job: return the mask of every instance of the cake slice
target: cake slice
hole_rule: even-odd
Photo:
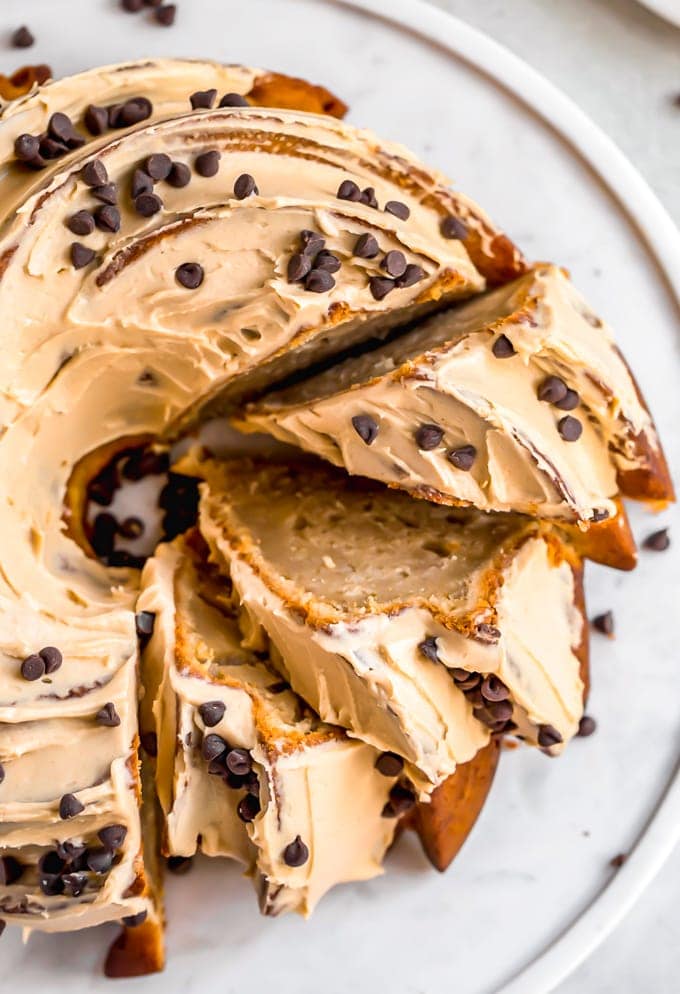
[[[405,335],[247,407],[237,424],[249,431],[266,431],[350,471],[444,504],[468,504],[484,510],[521,512],[547,518],[589,523],[615,518],[617,494],[640,499],[667,500],[673,497],[672,484],[651,417],[607,326],[595,317],[560,269],[544,264],[509,285],[429,319]]]
[[[512,731],[555,753],[575,733],[582,711],[581,660],[585,651],[580,560],[552,528],[515,515],[494,516],[417,501],[310,460],[292,464],[247,460],[217,462],[194,453],[180,464],[179,470],[202,478],[199,524],[215,563],[229,578],[242,612],[242,627],[253,647],[264,630],[276,649],[275,662],[292,687],[325,719],[378,748],[404,757],[410,778],[420,785],[440,784],[459,764],[474,756],[494,733]]]
[[[376,749],[323,722],[294,694],[266,659],[240,647],[241,637],[228,589],[208,568],[195,535],[160,547],[144,569],[139,609],[154,619],[153,634],[144,652],[145,697],[141,724],[157,735],[158,749],[156,772],[158,794],[166,819],[164,846],[166,855],[190,856],[196,852],[239,859],[254,877],[263,913],[270,915],[292,910],[308,915],[325,892],[339,882],[368,879],[380,873],[383,857],[393,838],[398,814],[414,804],[414,793],[400,778],[402,763],[395,757],[382,757]]]

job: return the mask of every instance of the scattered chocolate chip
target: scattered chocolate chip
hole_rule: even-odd
[[[254,179],[250,174],[245,173],[239,176],[234,182],[233,191],[235,198],[242,201],[252,195],[258,195],[259,191]]]
[[[85,807],[72,793],[68,793],[62,796],[59,805],[59,817],[63,820],[69,819],[81,813]]]
[[[404,255],[401,251],[393,250],[387,253],[382,260],[381,267],[387,272],[389,276],[396,278],[403,276],[406,270],[407,263]]]
[[[215,176],[220,167],[221,154],[214,150],[210,152],[201,152],[201,154],[196,156],[194,167],[199,176],[203,176],[207,178]]]
[[[103,828],[97,833],[102,845],[106,848],[113,851],[120,849],[124,844],[127,834],[127,828],[123,825],[111,825]]]
[[[202,756],[206,761],[210,761],[223,755],[228,749],[228,744],[222,737],[214,733],[210,733],[204,737],[202,744]]]
[[[50,159],[55,159],[65,155],[68,151],[68,147],[63,143],[48,136],[40,138],[39,150],[41,158]]]
[[[99,725],[105,727],[118,727],[120,724],[120,718],[113,703],[108,702],[95,714],[95,722]]]
[[[252,793],[247,793],[239,802],[237,806],[237,812],[238,816],[243,822],[248,823],[252,822],[261,809],[259,797]]]
[[[392,788],[389,794],[389,800],[382,812],[384,817],[398,817],[404,814],[413,807],[416,802],[415,792],[401,784],[395,784]]]
[[[580,719],[577,734],[580,737],[588,737],[594,733],[596,729],[596,720],[589,716],[585,715]]]
[[[71,261],[75,269],[79,270],[87,266],[94,260],[95,256],[94,250],[75,241],[71,246],[70,253]]]
[[[140,735],[140,744],[149,757],[153,758],[157,756],[158,752],[158,747],[157,736],[155,732],[145,732]]]
[[[643,547],[648,550],[659,552],[667,550],[671,544],[668,528],[664,528],[648,535],[643,542]]]
[[[155,18],[158,24],[162,26],[171,26],[174,24],[176,16],[176,4],[166,4],[158,7],[155,12]]]
[[[476,626],[475,634],[477,639],[488,644],[493,644],[499,641],[501,634],[500,630],[495,626],[488,623],[482,623]]]
[[[416,264],[408,264],[402,276],[397,279],[396,283],[399,288],[403,288],[412,286],[424,279],[426,274],[422,267]]]
[[[99,136],[105,132],[108,126],[108,113],[106,108],[90,104],[85,111],[83,120],[86,128],[92,136]]]
[[[475,690],[480,687],[482,680],[481,674],[465,670],[461,668],[453,668],[451,672],[457,687],[464,692]],[[482,706],[483,700],[480,689],[478,699],[474,702]]]
[[[481,688],[482,695],[486,701],[493,702],[500,702],[508,700],[510,696],[510,692],[504,682],[494,674],[489,674],[483,681]]]
[[[169,174],[172,167],[172,161],[168,155],[164,153],[154,153],[145,160],[144,169],[149,176],[156,182],[166,179]]]
[[[204,724],[208,727],[213,727],[219,723],[224,715],[227,706],[221,701],[218,700],[214,701],[202,703],[198,709],[199,714]]]
[[[557,427],[560,435],[566,442],[573,442],[579,439],[583,430],[581,422],[573,416],[568,415],[559,420]]]
[[[247,750],[240,748],[234,748],[227,753],[226,760],[226,766],[229,771],[238,776],[243,776],[250,772],[252,768],[252,758]]]
[[[419,449],[425,451],[430,451],[438,447],[441,442],[444,435],[444,429],[435,424],[428,423],[421,426],[415,431],[415,440]]]
[[[8,856],[0,857],[0,886],[8,886],[14,883],[22,876],[24,868],[14,857]]]
[[[21,675],[26,680],[32,682],[42,678],[45,673],[45,664],[42,658],[37,654],[32,654],[25,658],[21,665]]]
[[[359,436],[366,445],[371,445],[375,440],[379,431],[379,424],[369,415],[357,415],[351,418],[352,425]]]
[[[341,182],[336,195],[338,199],[354,202],[359,202],[361,198],[361,191],[358,185],[353,180],[346,180]]]
[[[152,636],[154,631],[156,614],[152,612],[144,610],[136,613],[135,618],[135,626],[136,634],[142,648],[144,648]]]
[[[361,191],[361,199],[360,203],[364,204],[368,207],[372,207],[376,212],[378,209],[378,199],[375,194],[375,191],[372,186],[367,186],[366,189]]]
[[[40,872],[38,880],[40,890],[47,896],[57,896],[63,893],[64,886],[63,881],[60,875]]]
[[[90,480],[87,485],[87,495],[88,499],[102,506],[107,506],[111,504],[115,492],[119,485],[119,479],[117,469],[114,463],[110,463],[101,470],[97,476]]]
[[[312,267],[312,260],[309,255],[302,253],[296,253],[290,257],[287,269],[287,278],[289,283],[297,282],[303,279],[308,274]]]
[[[163,451],[159,452],[151,449],[139,449],[126,459],[122,469],[122,474],[126,479],[137,481],[151,475],[160,475],[166,473],[169,467],[169,454]]]
[[[440,232],[444,238],[452,240],[462,240],[466,238],[467,234],[467,227],[465,223],[453,215],[449,215],[441,221],[440,228]]]
[[[86,874],[78,872],[72,872],[70,873],[62,874],[61,879],[63,887],[63,893],[70,897],[78,897],[85,891],[88,881]]]
[[[121,919],[123,925],[129,928],[138,927],[142,925],[146,920],[148,916],[148,912],[144,910],[135,915],[126,916]]]
[[[293,868],[301,866],[305,864],[309,857],[309,852],[308,848],[304,843],[298,834],[295,839],[284,848],[283,857],[285,864]]]
[[[486,704],[486,711],[493,722],[500,722],[504,723],[512,717],[513,709],[512,703],[508,700],[501,700]],[[484,691],[482,686],[482,695],[485,696]]]
[[[140,11],[144,5],[144,0],[121,0],[121,6],[126,12],[135,13]]]
[[[14,143],[14,151],[15,157],[21,161],[28,162],[32,162],[40,157],[40,138],[29,134],[21,134],[16,139]]]
[[[95,225],[94,219],[92,215],[89,211],[83,209],[77,212],[67,219],[66,224],[67,228],[74,234],[80,236],[86,236],[90,234],[94,231]]]
[[[108,172],[104,163],[99,159],[95,159],[88,162],[81,170],[81,177],[87,186],[92,187],[102,186],[108,183]]]
[[[169,856],[166,862],[168,870],[175,875],[181,876],[187,874],[193,868],[193,861],[192,857],[176,856]]]
[[[151,217],[160,211],[163,206],[162,200],[154,193],[142,193],[135,199],[134,204],[135,210],[141,217]]]
[[[464,445],[451,450],[447,454],[447,458],[456,468],[466,472],[471,470],[477,454],[476,448],[472,445]]]
[[[580,400],[579,394],[575,390],[568,388],[565,396],[554,404],[555,407],[561,410],[569,411],[574,409],[579,406]]]
[[[354,246],[353,253],[357,258],[371,259],[378,255],[380,250],[379,245],[375,237],[370,234],[366,233],[359,236]]]
[[[305,279],[305,289],[310,292],[319,293],[329,292],[335,285],[335,279],[327,270],[312,268]]]
[[[219,105],[220,108],[233,107],[245,107],[249,106],[249,102],[243,95],[231,92],[224,95],[221,99]]]
[[[140,122],[149,118],[153,112],[153,107],[150,101],[144,97],[134,97],[122,104],[109,108],[108,115],[108,122],[110,127],[115,128],[121,128],[130,127]]]
[[[153,192],[153,182],[150,176],[143,170],[138,168],[134,170],[131,183],[131,195],[134,201],[142,194]]]
[[[303,229],[300,233],[300,241],[302,252],[311,257],[315,257],[325,246],[325,239],[318,233],[311,230]]]
[[[400,775],[404,766],[404,759],[395,753],[387,751],[380,754],[374,764],[379,773],[388,778],[393,778]]]
[[[614,857],[610,861],[610,866],[617,869],[623,866],[627,859],[627,854],[620,853]]]
[[[313,265],[315,269],[320,269],[329,273],[334,273],[340,270],[341,266],[341,262],[339,258],[329,251],[322,250],[315,256]]]
[[[217,89],[209,89],[204,91],[197,91],[190,96],[190,101],[192,109],[211,109],[214,105],[217,95]]]
[[[11,35],[11,42],[14,48],[27,48],[32,46],[35,42],[35,38],[27,26],[21,26]]]
[[[49,119],[47,128],[49,136],[56,141],[68,146],[69,143],[75,135],[72,121],[67,115],[61,112],[56,112]]]
[[[431,661],[436,663],[440,661],[437,650],[436,637],[432,636],[427,637],[418,644],[418,650],[423,656]]]
[[[121,222],[120,212],[117,207],[107,204],[96,209],[95,214],[95,223],[100,230],[112,233],[116,233],[120,230]]]
[[[67,864],[80,864],[86,851],[86,847],[84,843],[77,843],[70,840],[65,840],[62,842],[57,842],[56,847],[56,854],[63,862],[64,866]],[[78,866],[79,870],[83,866]]]
[[[392,279],[387,277],[373,276],[369,278],[369,285],[371,293],[374,299],[378,301],[383,300],[396,286],[396,282]]]
[[[58,648],[52,646],[48,646],[39,651],[39,656],[43,661],[45,669],[45,673],[49,675],[55,672],[61,667],[63,660],[62,654]]]
[[[118,195],[118,190],[116,184],[112,183],[108,183],[103,185],[92,188],[91,193],[98,201],[108,205],[114,205],[117,203]]]
[[[502,334],[495,339],[492,348],[492,352],[495,357],[500,359],[507,358],[514,356],[516,352],[512,343],[506,335]]]
[[[596,630],[609,637],[613,636],[614,632],[614,618],[612,610],[607,611],[594,617],[591,622],[593,627]]]
[[[118,524],[116,518],[112,515],[106,512],[101,512],[94,518],[90,540],[93,549],[98,556],[103,557],[110,555],[114,548]]]
[[[96,847],[87,851],[86,862],[87,866],[93,873],[102,874],[106,873],[112,866],[114,855],[108,848],[100,847]]]
[[[538,726],[538,734],[537,739],[540,746],[547,748],[563,742],[563,738],[559,731],[549,724],[543,724]]]
[[[184,163],[176,161],[172,163],[171,169],[165,181],[171,186],[175,188],[182,188],[187,186],[191,180],[191,169]]]
[[[385,205],[384,211],[388,212],[402,220],[407,220],[410,215],[410,210],[406,204],[398,201],[388,201]]]
[[[183,287],[190,290],[194,290],[202,285],[204,278],[204,271],[202,267],[199,263],[188,262],[181,265],[176,269],[175,274],[176,281]]]
[[[567,384],[558,376],[551,375],[545,378],[539,385],[537,391],[538,400],[554,405],[566,397],[568,390]]]

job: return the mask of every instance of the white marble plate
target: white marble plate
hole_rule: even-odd
[[[680,564],[674,547],[666,554],[642,553],[638,571],[630,576],[592,567],[587,582],[591,615],[611,607],[616,615],[617,639],[593,638],[591,712],[600,723],[593,739],[575,741],[558,762],[524,749],[507,752],[483,815],[454,866],[442,876],[429,869],[414,839],[404,839],[388,860],[386,876],[370,883],[337,888],[308,923],[294,917],[271,921],[259,918],[250,886],[233,866],[204,861],[188,877],[168,880],[168,968],[164,976],[128,982],[125,992],[275,991],[279,994],[395,993],[543,994],[557,984],[612,928],[657,871],[680,832],[680,785],[674,780],[680,734],[680,699],[677,689],[677,620],[680,589]],[[680,466],[678,324],[680,241],[677,230],[637,173],[602,133],[540,76],[489,39],[418,0],[330,2],[315,0],[180,0],[177,26],[166,30],[119,11],[114,0],[63,0],[3,0],[0,27],[4,31],[28,20],[39,40],[30,58],[52,62],[57,74],[147,54],[202,56],[274,67],[326,83],[350,103],[350,119],[403,142],[446,171],[534,257],[568,265],[577,284],[618,330],[619,338],[652,404],[673,467]],[[2,976],[15,979],[28,994],[97,994],[111,987],[97,975],[112,927],[81,935],[32,937],[26,948],[8,931],[2,939]],[[674,510],[656,518],[636,508],[632,519],[638,536],[671,522],[680,542],[680,523]],[[632,854],[617,873],[608,861],[620,851]],[[12,69],[18,53],[5,51],[0,69]]]
[[[678,27],[680,27],[680,0],[638,0],[648,9],[659,16]]]

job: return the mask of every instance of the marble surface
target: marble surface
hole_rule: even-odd
[[[428,872],[413,843],[400,847],[385,878],[365,886],[338,889],[307,925],[298,921],[262,922],[238,873],[205,867],[170,886],[170,973],[132,986],[141,991],[198,990],[227,957],[230,991],[252,979],[253,962],[276,963],[279,994],[309,994],[332,961],[331,994],[350,988],[358,994],[389,988],[401,994],[450,990],[454,976],[461,994],[490,990],[559,932],[607,884],[610,857],[629,848],[642,828],[676,762],[679,724],[675,675],[668,664],[676,649],[676,635],[657,621],[679,589],[677,557],[646,555],[633,578],[592,569],[589,578],[591,614],[612,606],[620,633],[615,643],[600,638],[593,646],[597,676],[591,707],[601,723],[596,739],[576,743],[558,764],[523,749],[507,755],[498,783],[465,852],[445,878]],[[677,318],[658,273],[625,217],[592,173],[553,133],[489,80],[446,55],[369,19],[353,19],[336,7],[311,0],[183,0],[177,28],[168,33],[114,13],[114,0],[91,0],[56,42],[52,30],[57,12],[72,10],[70,0],[31,0],[30,17],[40,41],[33,54],[53,63],[58,74],[102,62],[162,51],[261,63],[325,81],[349,100],[353,119],[403,141],[451,174],[497,218],[534,257],[554,257],[571,268],[577,282],[614,323],[645,389],[649,391],[676,466],[680,463],[677,380]],[[629,4],[586,0],[453,0],[443,5],[499,38],[563,87],[620,143],[678,216],[677,154],[680,113],[669,105],[669,94],[680,88],[677,55],[649,15]],[[560,994],[655,991],[668,994],[677,968],[677,860],[662,874],[671,886],[635,926],[633,917],[562,989]],[[2,948],[29,992],[41,990],[49,966],[52,991],[93,992],[109,988],[93,978],[101,953],[102,937],[36,938],[25,952],[7,935]],[[3,0],[1,30],[28,19],[25,0]],[[638,536],[658,525],[640,511],[633,517]],[[333,47],[299,44],[308,37],[333,39]],[[2,67],[16,61],[16,53],[4,53]],[[640,153],[654,149],[647,164]]]

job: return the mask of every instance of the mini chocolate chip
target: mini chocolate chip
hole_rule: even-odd
[[[338,199],[354,202],[359,202],[361,198],[361,191],[358,185],[353,180],[344,180],[338,188],[336,195]]]
[[[135,626],[137,638],[141,641],[148,641],[153,635],[156,617],[155,612],[145,611],[136,612],[135,619]]]
[[[295,839],[284,848],[283,857],[285,864],[293,868],[301,866],[305,864],[309,857],[309,852],[308,848],[304,843],[298,834]]]
[[[537,737],[539,745],[545,748],[548,748],[552,746],[563,742],[563,738],[559,731],[549,724],[543,724],[538,726],[538,735]]]
[[[489,702],[501,702],[509,699],[510,693],[503,681],[494,674],[490,674],[484,680],[481,687],[482,696]]]
[[[597,509],[597,508],[593,510],[590,520],[594,523],[598,523],[608,519],[609,517],[609,511],[606,509]]]
[[[52,646],[48,646],[39,651],[39,655],[45,666],[45,673],[49,675],[55,672],[61,667],[63,660],[62,654],[58,648]]]
[[[585,715],[579,720],[577,735],[580,737],[587,737],[593,734],[596,729],[596,720],[589,716]]]
[[[428,636],[418,644],[418,649],[422,656],[435,663],[440,662],[437,650],[436,637],[432,636]]]
[[[25,658],[21,665],[21,674],[24,679],[28,681],[33,682],[43,677],[45,673],[45,664],[42,658],[37,654],[32,654]]]
[[[72,793],[67,793],[61,797],[59,805],[59,816],[63,821],[74,817],[82,812],[85,807]]]
[[[495,339],[492,348],[492,352],[495,357],[501,359],[508,358],[513,356],[517,353],[512,343],[506,335],[502,334]]]
[[[113,128],[121,128],[130,127],[140,122],[149,118],[153,112],[153,107],[150,101],[144,97],[134,97],[122,104],[109,108],[108,117],[109,126]]]
[[[322,269],[312,268],[305,279],[305,289],[310,292],[319,293],[329,292],[335,285],[335,279],[330,273]]]
[[[158,7],[155,12],[155,18],[158,24],[162,26],[171,26],[174,24],[176,16],[176,4],[166,4]]]
[[[592,625],[598,632],[611,637],[614,633],[614,618],[612,610],[607,611],[592,618]]]
[[[81,236],[86,236],[90,234],[94,231],[95,225],[94,219],[92,215],[89,211],[83,209],[70,216],[66,223],[67,228],[74,234]]]
[[[325,239],[317,232],[307,229],[303,229],[300,233],[300,244],[303,253],[314,258],[325,246]]]
[[[81,178],[88,187],[95,187],[105,185],[108,181],[108,172],[104,163],[99,159],[95,159],[88,162],[81,170]]]
[[[369,278],[369,285],[372,296],[375,300],[380,301],[384,299],[396,287],[396,283],[393,279],[386,277],[374,276]]]
[[[217,89],[209,89],[204,91],[197,91],[190,96],[190,101],[192,109],[211,109],[214,105],[217,95]]]
[[[481,674],[475,672],[459,671],[454,670],[454,679],[458,688],[465,693],[468,698],[470,698],[470,692],[475,691],[475,699],[474,703],[481,705],[485,699],[482,696],[480,685],[482,682],[482,678]],[[457,676],[456,671],[465,675]]]
[[[167,452],[158,452],[151,449],[144,450],[140,449],[131,455],[123,465],[122,474],[126,479],[136,481],[150,475],[158,475],[166,473],[169,467],[169,456]]]
[[[491,702],[486,705],[486,710],[493,722],[504,722],[510,719],[513,713],[513,704],[508,700],[500,700],[495,702]],[[484,691],[482,687],[482,694],[484,697]]]
[[[134,915],[126,916],[121,919],[123,925],[129,928],[139,927],[145,922],[148,916],[148,912],[145,910]]]
[[[100,557],[106,557],[113,551],[115,544],[115,539],[118,528],[118,524],[116,518],[107,512],[103,512],[96,515],[93,521],[92,532],[90,538],[91,545],[96,554]]]
[[[153,182],[150,176],[143,170],[138,168],[134,170],[131,183],[131,195],[134,200],[142,194],[153,192]]]
[[[57,896],[63,893],[64,886],[61,876],[53,874],[40,873],[38,881],[40,889],[45,896]]]
[[[178,856],[169,856],[166,862],[168,870],[175,875],[181,876],[187,874],[193,868],[193,861],[192,857]]]
[[[249,102],[243,95],[231,92],[224,95],[221,99],[219,105],[220,108],[231,107],[245,107],[249,106]]]
[[[379,432],[379,424],[368,414],[352,416],[351,422],[354,429],[365,444],[370,445],[374,442]]]
[[[86,865],[93,873],[102,874],[106,873],[112,866],[114,855],[108,848],[100,847],[97,847],[87,850],[86,861]]]
[[[172,161],[168,155],[164,153],[154,153],[145,160],[144,169],[149,176],[156,182],[166,179],[172,167]]]
[[[8,886],[14,883],[22,876],[24,868],[14,857],[8,856],[0,857],[0,886]]]
[[[322,250],[315,256],[313,265],[315,269],[320,269],[327,272],[332,273],[339,271],[341,267],[341,260],[331,252],[327,250]]]
[[[227,706],[221,701],[218,700],[214,701],[202,703],[198,709],[199,714],[204,724],[208,727],[213,727],[219,723],[224,715]]]
[[[228,750],[228,744],[222,737],[214,733],[210,733],[204,737],[201,750],[203,758],[208,762],[223,755]]]
[[[438,447],[441,442],[444,435],[444,429],[435,424],[428,423],[420,426],[415,433],[415,440],[419,449],[425,451],[430,451]]]
[[[478,640],[490,644],[498,642],[501,636],[501,631],[495,626],[488,623],[480,623],[476,628],[475,633]]]
[[[425,270],[420,266],[416,264],[408,264],[402,276],[397,279],[397,285],[399,288],[403,288],[412,286],[424,279],[426,275]]]
[[[142,193],[135,199],[134,204],[135,210],[141,217],[151,217],[160,211],[163,206],[162,200],[154,193]]]
[[[116,233],[120,230],[121,222],[120,212],[116,206],[106,204],[96,209],[95,214],[95,223],[100,230],[112,233]]]
[[[140,744],[149,757],[153,758],[157,756],[158,752],[158,744],[156,732],[150,731],[152,732],[144,732],[140,734]]]
[[[580,400],[579,394],[574,389],[568,389],[565,396],[554,404],[556,408],[567,411],[572,410],[579,406]]]
[[[549,375],[538,385],[537,394],[539,400],[553,405],[562,400],[566,397],[568,389],[567,385],[562,378],[554,375]]]
[[[416,797],[412,790],[401,784],[395,784],[390,791],[389,796],[389,804],[395,816],[402,815],[412,808],[416,802]]]
[[[392,277],[397,278],[401,277],[405,273],[407,263],[404,255],[401,251],[393,250],[387,253],[384,257],[381,264],[382,268]]]
[[[572,416],[568,415],[559,420],[557,427],[560,435],[566,442],[573,442],[579,439],[582,433],[582,425],[580,421]]]
[[[108,205],[114,205],[117,203],[118,195],[118,190],[116,184],[112,183],[108,183],[101,186],[93,187],[91,192],[94,197],[101,202]]]
[[[379,205],[376,197],[374,187],[366,187],[361,193],[360,202],[365,205],[373,209],[379,209]]]
[[[235,775],[239,776],[243,776],[250,772],[252,768],[252,758],[247,750],[240,748],[235,748],[230,750],[227,754],[225,763],[228,770]]]
[[[71,259],[73,266],[77,271],[89,265],[94,260],[95,256],[94,250],[78,242],[74,242],[71,246],[70,253]]]
[[[259,797],[252,793],[247,793],[239,802],[237,806],[237,812],[238,816],[243,822],[248,823],[252,822],[261,809]]]
[[[61,112],[56,112],[49,118],[47,129],[50,137],[59,142],[66,145],[74,133],[73,123],[67,115]]]
[[[353,253],[357,258],[371,259],[378,255],[380,250],[379,245],[375,237],[371,234],[366,233],[359,236],[354,246]]]
[[[642,543],[644,548],[650,551],[662,552],[668,549],[671,543],[668,528],[664,528],[648,535]]]
[[[190,290],[194,290],[200,287],[204,279],[204,271],[202,267],[199,263],[189,262],[181,265],[176,269],[175,274],[176,281],[183,287]]]
[[[194,169],[199,175],[205,178],[209,178],[214,176],[218,173],[221,156],[220,151],[214,150],[210,150],[197,156],[194,163]]]
[[[440,222],[440,231],[443,237],[447,239],[463,240],[467,235],[467,227],[465,223],[453,215],[449,215]]]
[[[399,776],[403,770],[404,764],[403,758],[395,753],[387,751],[380,754],[375,761],[375,767],[384,777],[393,778]]]
[[[63,143],[50,137],[45,136],[41,138],[39,147],[41,157],[48,159],[55,159],[65,155],[68,151],[68,147]]]
[[[137,517],[131,516],[124,519],[118,526],[118,533],[124,538],[132,540],[139,538],[145,532],[145,526],[143,521]]]
[[[35,38],[27,26],[21,26],[12,34],[11,41],[13,46],[17,48],[25,48],[30,47],[35,43]]]
[[[406,204],[398,201],[388,201],[385,205],[384,211],[388,212],[402,220],[407,220],[410,215],[410,210]]]
[[[457,468],[463,471],[470,471],[474,463],[477,453],[476,448],[472,445],[464,445],[449,451],[447,455],[448,460]]]
[[[70,873],[62,874],[61,879],[63,887],[63,893],[70,897],[78,897],[85,891],[88,881],[87,874],[79,872],[72,872]]]
[[[144,0],[121,0],[121,6],[126,12],[135,13],[140,11],[144,5]]]
[[[117,727],[120,725],[121,721],[113,703],[108,702],[95,714],[95,722],[99,725],[105,727]]]
[[[627,859],[627,855],[623,853],[619,853],[614,857],[610,860],[610,866],[617,869],[623,866]]]
[[[250,174],[244,173],[237,177],[234,183],[233,192],[236,199],[243,200],[252,195],[258,195],[259,191],[254,179]]]
[[[296,253],[289,259],[287,270],[287,278],[289,283],[297,282],[303,279],[308,274],[312,267],[312,261],[309,255],[302,253]]]
[[[40,154],[40,138],[26,133],[18,136],[14,143],[14,151],[15,157],[21,161],[27,162],[31,162],[39,158]]]
[[[191,170],[185,163],[176,161],[172,165],[170,172],[166,178],[166,182],[171,186],[175,188],[184,188],[191,182]]]
[[[127,828],[122,824],[107,826],[98,831],[97,835],[105,848],[114,851],[120,849],[124,844],[127,834]]]
[[[106,108],[90,104],[85,111],[83,120],[86,128],[92,136],[99,136],[105,132],[108,126],[108,113]]]

